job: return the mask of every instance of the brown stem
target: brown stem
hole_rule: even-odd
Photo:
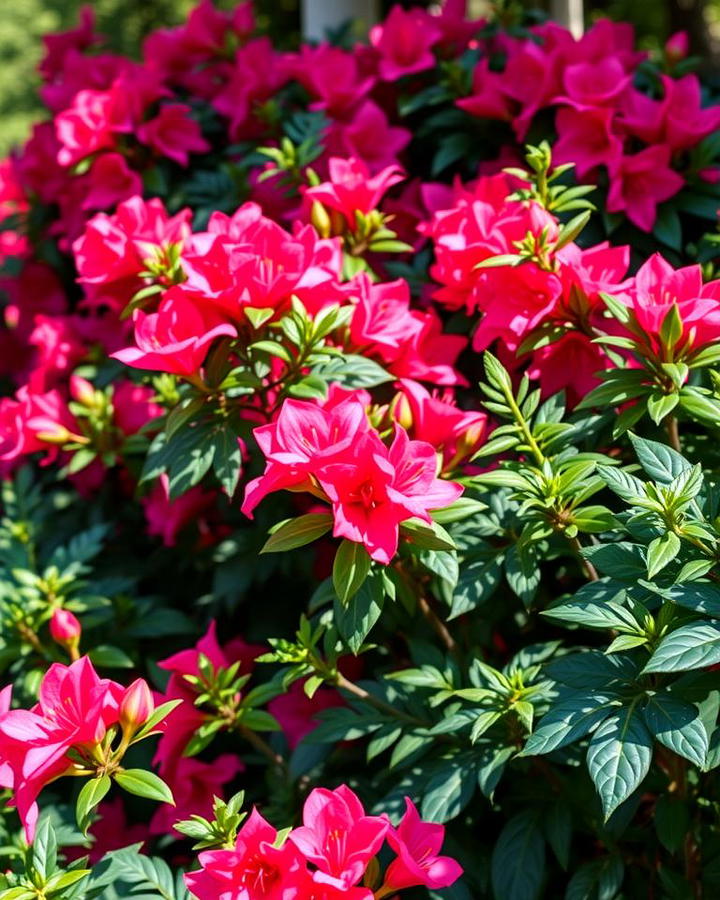
[[[424,596],[418,597],[418,604],[422,613],[432,628],[436,633],[450,654],[457,655],[460,649],[444,622],[440,619]]]
[[[668,415],[665,420],[665,425],[669,442],[671,447],[678,452],[682,452],[682,448],[680,440],[679,430],[677,417],[673,415]]]
[[[590,561],[583,557],[582,552],[582,545],[578,537],[568,538],[570,544],[577,559],[587,578],[591,581],[596,581],[600,579],[597,571]]]
[[[241,723],[237,723],[235,727],[238,733],[248,741],[260,754],[264,756],[285,775],[289,774],[286,761],[280,754],[275,752],[269,744],[258,734],[251,729]]]
[[[417,727],[428,727],[428,723],[397,709],[390,704],[378,697],[370,693],[363,688],[347,679],[338,671],[335,677],[335,683],[337,687],[350,693],[373,706],[380,711],[395,718],[402,720]]]

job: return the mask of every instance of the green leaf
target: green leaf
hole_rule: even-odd
[[[43,816],[38,825],[32,847],[32,865],[43,883],[57,870],[57,842],[54,829],[48,816]]]
[[[543,828],[546,838],[562,868],[567,870],[569,862],[569,857],[572,834],[572,818],[569,807],[560,801],[556,801],[545,813],[543,820]]]
[[[522,601],[527,609],[531,606],[540,583],[541,575],[535,548],[531,545],[523,542],[517,542],[510,547],[506,554],[505,561],[505,572],[508,583],[513,591]]]
[[[260,553],[279,552],[290,550],[308,544],[327,533],[333,526],[333,516],[328,513],[312,513],[284,521],[277,526],[260,551]]]
[[[618,698],[610,694],[603,695],[597,692],[578,691],[577,693],[561,695],[560,699],[555,701],[528,739],[522,752],[522,756],[540,755],[548,753],[573,742],[584,736],[607,717],[619,704]]]
[[[690,820],[686,802],[675,794],[664,794],[658,799],[654,810],[653,819],[657,835],[660,841],[669,852],[674,853],[682,846],[690,828]]]
[[[591,628],[631,630],[633,633],[642,629],[630,611],[614,600],[623,599],[625,591],[596,581],[583,587],[570,602],[557,605],[543,611],[544,616],[558,621],[563,624],[568,623],[579,624]]]
[[[664,393],[659,391],[655,391],[647,398],[647,407],[651,420],[657,424],[661,424],[664,419],[673,411],[678,404],[680,398],[678,393]]]
[[[609,686],[619,684],[624,687],[633,682],[638,673],[638,665],[628,657],[608,656],[597,650],[592,651],[572,653],[550,661],[545,668],[547,675],[554,680],[569,687],[585,690],[607,689]]]
[[[678,584],[662,593],[667,597],[681,607],[716,618],[720,618],[720,588],[713,584],[705,583],[695,584]]]
[[[635,703],[630,706],[610,715],[593,734],[587,752],[587,763],[589,772],[598,792],[606,821],[620,804],[627,800],[644,779],[649,769],[652,756],[652,739],[643,719],[637,710]]]
[[[515,815],[503,827],[493,851],[491,863],[492,886],[495,900],[535,900],[539,897],[545,870],[545,845],[538,814],[533,811],[526,811]]]
[[[665,693],[659,692],[649,697],[644,712],[645,720],[650,730],[659,742],[673,751],[701,768],[704,766],[709,746],[709,737],[696,706]]]
[[[88,655],[93,663],[99,668],[133,668],[135,664],[131,657],[121,649],[110,645],[100,645],[88,651]]]
[[[408,540],[414,547],[424,550],[456,550],[455,544],[452,538],[446,530],[436,522],[426,523],[416,519],[408,519],[400,524],[400,535]]]
[[[159,776],[152,772],[141,769],[128,769],[117,772],[113,777],[115,781],[126,791],[135,795],[160,802],[175,805],[172,793],[167,785]]]
[[[111,780],[107,773],[86,782],[83,786],[78,797],[76,805],[76,820],[82,833],[86,835],[90,823],[91,813],[94,808],[99,804],[108,792],[111,786]]]
[[[470,764],[468,757],[464,755],[459,755],[441,764],[440,769],[428,781],[423,792],[421,812],[422,818],[427,821],[443,823],[455,818],[469,802],[475,792],[476,784],[476,772],[474,766]]]
[[[680,627],[662,639],[643,671],[647,673],[658,672],[674,672],[707,667],[720,662],[720,622],[696,622]]]
[[[237,433],[231,427],[221,427],[216,430],[214,439],[215,447],[212,462],[212,466],[214,473],[228,497],[232,500],[242,471],[242,453]]]
[[[357,655],[370,631],[380,617],[384,601],[384,594],[382,578],[378,573],[373,573],[366,579],[353,598],[344,606],[337,597],[334,608],[335,624],[351,652]]]
[[[364,356],[349,354],[344,354],[342,357],[314,366],[311,373],[318,376],[328,383],[336,383],[348,389],[370,388],[392,381],[393,377],[377,363]]]
[[[570,880],[563,900],[615,900],[622,884],[624,873],[623,859],[615,855],[600,859],[594,860],[579,867]]]
[[[342,604],[346,605],[362,586],[370,571],[372,560],[364,546],[358,543],[346,539],[341,542],[335,556],[332,577],[335,591]]]
[[[637,545],[624,543],[605,544],[588,547],[583,549],[583,556],[591,562],[597,570],[604,574],[620,580],[635,582],[646,577],[647,567],[644,556],[644,548]]]
[[[643,468],[652,480],[665,484],[669,484],[682,473],[692,468],[691,463],[684,458],[681,454],[664,444],[639,437],[631,433],[630,437],[638,459]]]
[[[664,534],[652,540],[648,547],[647,556],[647,570],[648,578],[653,578],[677,556],[681,548],[681,542],[679,537],[673,532],[668,531]]]

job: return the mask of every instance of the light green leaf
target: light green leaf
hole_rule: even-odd
[[[116,772],[113,778],[126,791],[135,795],[160,802],[175,805],[172,793],[167,785],[159,776],[152,772],[141,769],[129,769]]]

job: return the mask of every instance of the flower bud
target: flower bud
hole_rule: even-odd
[[[689,37],[687,31],[680,31],[673,34],[665,43],[665,54],[669,63],[674,64],[686,58],[689,50]]]
[[[154,703],[151,691],[146,681],[141,678],[135,680],[126,690],[120,703],[119,720],[122,727],[134,729],[142,725],[147,720],[154,710]]]
[[[313,201],[310,219],[311,223],[322,238],[328,238],[332,231],[332,225],[330,217],[324,206],[318,201]]]
[[[398,393],[391,403],[391,409],[393,418],[406,430],[411,430],[413,423],[413,416],[412,409],[406,393]]]
[[[70,392],[73,399],[82,405],[88,408],[92,408],[95,404],[95,389],[89,381],[77,375],[70,376]]]
[[[66,609],[56,608],[53,612],[50,622],[50,632],[54,641],[63,646],[69,647],[78,645],[82,633],[81,624],[74,614]]]

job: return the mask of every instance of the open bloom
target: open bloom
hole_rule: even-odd
[[[125,691],[122,686],[108,679],[99,678],[88,657],[83,657],[69,666],[56,663],[49,668],[40,687],[38,703],[30,710],[16,709],[0,714],[0,772],[12,772],[13,799],[24,825],[27,839],[32,840],[37,819],[37,796],[45,785],[73,768],[74,763],[68,754],[72,748],[95,744],[102,740],[108,728],[119,721],[119,710]]]
[[[362,404],[356,398],[348,398],[328,410],[305,401],[286,401],[276,422],[255,430],[258,441],[268,460],[265,473],[248,485],[242,509],[248,515],[267,493],[282,489],[309,491],[331,503],[334,519],[333,534],[364,545],[373,559],[387,565],[397,551],[400,524],[413,516],[430,523],[429,511],[451,505],[463,493],[460,485],[437,478],[437,458],[435,449],[426,442],[409,440],[406,432],[397,426],[392,444],[389,448],[369,425]]]
[[[293,829],[288,838],[318,870],[314,875],[315,881],[349,888],[358,883],[364,874],[369,862],[381,847],[389,827],[386,817],[367,816],[359,799],[345,784],[333,791],[318,787],[312,791],[305,802],[303,810],[303,826]]]
[[[254,809],[239,832],[234,850],[214,850],[201,853],[199,859],[202,868],[185,876],[186,885],[192,894],[200,900],[296,900],[308,896],[301,890],[307,879],[307,868],[303,857],[290,840],[276,847],[277,831]]]
[[[463,871],[461,866],[452,858],[439,855],[444,838],[445,826],[422,821],[416,808],[410,799],[405,797],[406,812],[397,828],[390,828],[387,835],[388,841],[398,855],[386,871],[383,888],[386,892],[422,885],[434,890],[450,886],[459,878]]]

